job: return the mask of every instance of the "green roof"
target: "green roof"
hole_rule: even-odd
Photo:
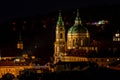
[[[68,31],[68,33],[87,33],[88,32],[87,28],[86,28],[81,25],[75,25],[77,26],[72,26]]]
[[[77,16],[76,16],[74,25],[68,30],[68,33],[84,33],[88,32],[87,28],[86,28],[82,26],[82,22],[79,16],[79,10],[77,8]]]
[[[59,18],[58,16],[57,26],[60,27],[64,25],[64,23],[62,19],[61,12],[59,12]]]

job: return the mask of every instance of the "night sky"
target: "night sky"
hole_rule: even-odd
[[[3,22],[8,19],[14,17],[22,16],[26,16],[40,14],[49,14],[47,13],[51,12],[55,10],[62,9],[68,9],[82,7],[87,7],[95,5],[113,5],[120,4],[120,1],[118,0],[19,0],[21,1],[13,0],[3,0],[1,1],[0,2],[0,22]]]
[[[97,14],[96,10],[100,12],[97,13],[102,14],[106,11],[106,16],[110,14],[109,13],[113,15],[116,13],[116,19],[119,19],[120,16],[120,8],[116,7],[115,11],[113,8],[108,11],[104,9],[103,9],[104,11],[102,13],[102,8],[105,8],[103,7],[99,10],[97,10],[96,6],[107,6],[105,5],[112,6],[119,5],[120,3],[120,1],[118,0],[117,1],[113,0],[69,0],[71,1],[67,0],[19,0],[21,1],[15,0],[3,0],[1,1],[0,2],[0,36],[1,38],[0,43],[0,47],[2,51],[2,53],[4,53],[7,55],[15,53],[14,49],[15,49],[18,37],[18,30],[16,31],[12,31],[9,27],[12,25],[9,25],[10,22],[14,20],[14,18],[17,18],[28,17],[28,18],[29,23],[31,19],[29,19],[32,16],[43,15],[45,16],[53,13],[53,12],[57,12],[59,10],[63,10],[67,11],[68,10],[72,10],[76,11],[77,8],[83,8],[81,12],[83,11],[82,15],[83,14],[89,14],[95,15]],[[37,28],[33,29],[35,30],[26,30],[22,32],[23,37],[25,42],[26,42],[26,50],[27,48],[31,48],[30,46],[34,45],[29,43],[33,43],[35,40],[38,44],[38,48],[36,51],[40,52],[42,56],[43,54],[48,56],[48,53],[53,53],[53,47],[54,35],[54,31],[50,31],[51,29],[54,30],[55,27],[47,26],[47,28],[45,29],[38,26],[42,26],[41,25],[37,25]],[[94,9],[92,10],[89,9],[89,7],[94,7]],[[55,19],[57,14],[54,13],[55,14]],[[39,17],[41,18],[43,16],[39,16],[38,19]],[[9,51],[6,51],[6,47],[7,49]],[[18,29],[19,29],[18,25],[17,28]],[[118,26],[118,23],[117,25],[114,26]],[[108,17],[111,18],[111,16]],[[40,21],[36,22],[39,23],[39,22]],[[40,35],[41,37],[41,38],[39,37]],[[32,24],[27,24],[30,25]],[[52,38],[50,37],[53,36]],[[49,38],[50,40],[47,39]],[[119,17],[117,17],[118,15]],[[27,28],[29,29],[29,27]],[[19,23],[19,20],[18,21]],[[39,35],[36,35],[37,34]],[[36,41],[37,40],[39,41]]]

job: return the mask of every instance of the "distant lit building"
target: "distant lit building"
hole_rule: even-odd
[[[100,20],[96,22],[92,22],[91,25],[95,25],[98,26],[106,24],[110,23],[109,22],[108,20]]]
[[[20,73],[20,72],[26,69],[32,69],[36,71],[38,72],[36,73],[41,73],[47,70],[48,71],[52,70],[51,69],[49,66],[49,64],[48,66],[46,62],[46,64],[35,63],[34,64],[34,60],[38,60],[34,57],[36,56],[30,56],[32,57],[31,61],[26,59],[27,58],[21,57],[1,57],[0,62],[0,79],[2,76],[3,75],[7,74],[5,73],[10,73],[14,75],[16,78]],[[33,62],[31,62],[32,60]],[[40,60],[39,62],[41,62]]]
[[[116,42],[120,41],[120,34],[118,30],[116,34],[115,32],[115,35],[113,37],[113,41],[117,41]]]
[[[2,76],[3,75],[7,73],[10,73],[14,75],[16,78],[18,74],[19,76],[19,71],[21,71],[25,69],[31,69],[33,67],[26,63],[21,63],[19,64],[18,62],[18,64],[13,61],[9,61],[8,60],[4,61],[0,61],[0,79]]]
[[[119,54],[120,48],[120,36],[119,29],[113,36],[113,53],[115,53]]]
[[[23,42],[21,38],[21,33],[19,33],[19,39],[17,45],[17,49],[19,49],[23,50]]]

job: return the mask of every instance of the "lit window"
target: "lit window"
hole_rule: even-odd
[[[60,31],[64,30],[62,29],[64,28],[60,28]]]
[[[21,60],[19,59],[15,59],[15,62],[19,62]]]
[[[73,46],[75,46],[74,43],[75,45],[75,40],[73,40]]]
[[[113,38],[113,41],[120,41],[120,38]]]
[[[119,58],[116,59],[119,60]]]
[[[83,46],[83,40],[81,40],[81,46]]]
[[[106,60],[109,61],[109,59]]]
[[[115,36],[118,37],[119,37],[120,34],[118,33],[116,33]]]
[[[59,47],[57,47],[57,51],[59,52]]]
[[[116,41],[116,38],[113,38],[113,41]]]
[[[109,65],[105,66],[109,68]]]
[[[118,41],[120,41],[120,38],[118,38]]]
[[[99,21],[98,24],[104,24],[104,22],[103,21]]]
[[[62,32],[60,35],[60,38],[63,38]]]

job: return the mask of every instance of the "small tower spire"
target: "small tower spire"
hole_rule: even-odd
[[[59,17],[61,17],[61,10],[59,10]]]
[[[63,26],[64,24],[63,19],[62,21],[61,10],[59,10],[59,14],[57,24],[57,26]]]
[[[56,38],[54,46],[54,51],[55,49],[54,56],[54,63],[58,62],[61,56],[61,54],[64,54],[65,52],[66,45],[65,36],[65,30],[64,23],[62,19],[61,12],[61,10],[59,10],[59,14],[56,26],[56,37],[55,35]]]
[[[79,16],[79,9],[77,9],[77,15],[75,19],[75,24],[73,25],[78,25],[82,23],[82,22]]]
[[[19,39],[17,45],[17,49],[19,49],[23,50],[23,43],[21,37],[21,33],[19,31]]]

